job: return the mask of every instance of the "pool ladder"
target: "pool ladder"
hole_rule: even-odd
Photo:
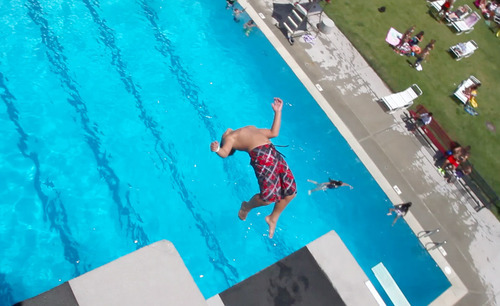
[[[441,230],[438,228],[433,230],[422,231],[418,233],[417,237],[420,238],[428,237],[435,233],[439,232]]]
[[[287,32],[287,37],[289,42],[293,45],[294,41],[294,37],[300,36],[306,32],[299,29],[301,25],[305,22],[308,13],[306,9],[301,5],[297,2],[296,2],[292,11],[287,17],[283,23],[283,25]]]
[[[445,240],[441,242],[430,242],[426,244],[426,249],[429,251],[436,249],[447,243],[447,241]],[[427,248],[427,245],[433,245],[429,248]]]

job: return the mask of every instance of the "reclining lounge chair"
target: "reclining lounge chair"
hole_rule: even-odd
[[[459,7],[455,11],[451,12],[445,16],[445,20],[449,23],[458,21],[463,20],[474,11],[466,4],[463,5]]]
[[[460,43],[450,47],[450,51],[455,57],[457,61],[462,60],[460,59],[464,58],[468,57],[474,53],[474,51],[478,49],[478,46],[474,40],[471,40],[464,43]]]
[[[379,101],[384,102],[388,109],[390,114],[397,110],[410,107],[413,103],[413,101],[423,93],[416,83],[411,86],[402,92],[395,93],[381,98]]]
[[[481,20],[481,16],[476,12],[472,12],[472,13],[468,15],[468,16],[461,20],[455,21],[453,21],[447,24],[449,26],[454,28],[456,32],[457,36],[463,33],[469,33],[474,29],[474,25],[480,20]]]
[[[463,93],[465,89],[469,87],[474,84],[481,84],[481,83],[475,76],[471,75],[469,78],[461,82],[461,83],[458,87],[454,93],[454,96],[460,101],[464,104],[466,104],[468,100],[467,96]]]

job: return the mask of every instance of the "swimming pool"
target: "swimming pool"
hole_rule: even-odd
[[[166,239],[174,243],[203,294],[207,298],[250,276],[333,229],[338,233],[383,297],[388,302],[370,269],[382,261],[413,305],[426,305],[449,287],[449,282],[403,221],[391,227],[392,218],[385,215],[391,203],[327,117],[260,32],[254,29],[248,38],[243,34],[242,23],[234,22],[223,1],[77,1],[29,1],[12,1],[0,7],[3,55],[0,65],[0,93],[4,108],[0,115],[0,126],[4,132],[0,150],[0,211],[3,219],[0,231],[0,304],[10,304],[28,298],[157,240]],[[271,126],[273,114],[270,105],[274,96],[279,96],[286,102],[280,136],[273,142],[289,147],[281,148],[297,179],[299,193],[282,215],[274,239],[268,239],[264,218],[271,206],[252,211],[245,222],[238,221],[237,214],[241,201],[249,199],[258,188],[247,154],[239,153],[225,161],[210,153],[209,146],[228,127],[235,128],[250,124],[262,127]],[[328,178],[341,179],[355,187],[307,195],[307,190],[313,187],[306,179],[322,181]]]

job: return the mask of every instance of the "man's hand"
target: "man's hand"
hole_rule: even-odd
[[[274,97],[274,103],[273,101],[272,107],[275,112],[280,112],[282,109],[283,105],[283,101],[279,98]]]
[[[214,141],[210,144],[210,148],[212,152],[217,152],[220,148],[219,143],[218,141]]]

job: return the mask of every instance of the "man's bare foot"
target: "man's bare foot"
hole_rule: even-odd
[[[269,226],[269,238],[273,238],[275,230],[276,224],[276,222],[271,220],[270,216],[266,216],[265,219]]]
[[[246,207],[247,202],[245,201],[243,201],[241,205],[240,209],[238,213],[238,217],[243,221],[245,221],[247,216],[249,212],[249,211]]]

